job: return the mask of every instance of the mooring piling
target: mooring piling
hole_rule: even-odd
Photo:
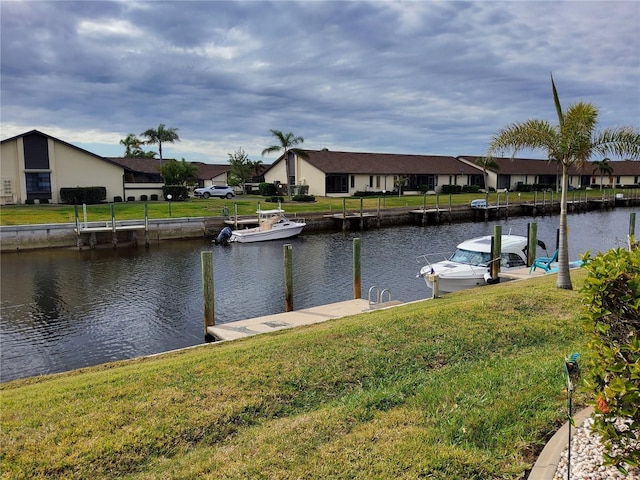
[[[357,299],[361,298],[362,294],[361,285],[361,238],[354,238],[353,241],[353,298]]]
[[[292,244],[286,244],[283,246],[284,268],[285,299],[285,311],[288,312],[293,311],[293,272],[292,249]]]
[[[215,326],[214,305],[214,287],[213,264],[213,251],[201,251],[202,277],[204,312],[204,330],[205,340],[210,338],[207,328]]]

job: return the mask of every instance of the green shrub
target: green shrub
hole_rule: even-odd
[[[640,464],[640,449],[634,441],[640,430],[640,341],[638,337],[640,325],[640,249],[626,250],[617,248],[591,258],[588,251],[583,258],[587,263],[588,276],[582,289],[586,306],[585,325],[592,336],[589,346],[591,353],[589,361],[590,375],[585,382],[588,388],[594,392],[594,429],[601,435],[605,449],[605,463],[615,465],[624,472],[624,464],[634,466]],[[625,420],[627,426],[622,426],[616,419]]]
[[[480,189],[480,186],[478,185],[466,185],[462,187],[462,192],[467,193],[478,193]]]
[[[128,196],[127,198],[127,202],[133,202],[135,201],[135,197],[133,196]]]
[[[315,202],[315,196],[311,195],[303,194],[297,194],[299,195],[295,195],[292,199],[293,201],[302,202]]]
[[[462,192],[462,186],[458,185],[443,185],[442,188],[442,193],[445,194],[458,194]]]
[[[114,203],[118,203],[123,201],[122,197],[120,196],[115,196],[114,199]]]
[[[153,201],[157,201],[158,199],[158,195],[156,194],[151,194],[150,198],[152,202]]]
[[[188,189],[185,185],[166,185],[162,187],[164,197],[166,200],[168,195],[171,195],[171,201],[181,201],[185,200],[189,198]]]
[[[282,196],[278,196],[274,195],[275,196],[268,197],[266,200],[266,202],[276,203],[280,203],[284,202],[284,198]]]
[[[273,196],[277,194],[277,190],[276,185],[272,183],[263,182],[258,185],[258,188],[261,196]]]
[[[140,196],[140,200],[142,201],[146,201],[148,200],[148,196],[144,194]]]
[[[49,199],[40,199],[39,202],[41,204],[49,204]]]
[[[35,204],[35,200],[33,199],[26,199],[25,202],[25,204],[29,205],[33,205]]]
[[[517,183],[516,190],[518,192],[531,192],[533,186],[528,184]]]
[[[89,204],[96,204],[100,203],[106,199],[106,187],[93,186],[91,187],[64,187],[60,189],[60,199],[61,203],[74,204],[72,205]]]

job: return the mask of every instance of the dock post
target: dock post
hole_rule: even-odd
[[[528,236],[527,259],[527,267],[530,267],[533,263],[536,257],[537,235],[537,223],[528,223]]]
[[[353,241],[353,299],[360,299],[362,295],[361,290],[361,238],[354,238]]]
[[[346,211],[346,198],[343,198],[342,215],[342,231],[345,232],[346,232],[347,228]]]
[[[439,193],[436,193],[436,222],[439,226],[441,219],[439,204]]]
[[[145,231],[145,247],[149,249],[150,243],[149,239],[148,218],[148,205],[149,204],[145,203],[144,207],[144,211]]]
[[[440,297],[439,290],[439,284],[440,280],[439,275],[435,274],[431,274],[430,277],[433,286],[432,291],[432,299],[436,299]]]
[[[449,197],[449,224],[453,223],[452,222],[452,195],[450,192]]]
[[[422,226],[426,226],[427,224],[427,218],[426,199],[426,195],[427,197],[426,191],[423,196],[423,203],[422,222]]]
[[[81,238],[79,222],[78,213],[78,206],[74,205],[75,220],[77,236],[77,246],[79,250],[82,250],[82,242]]]
[[[283,247],[284,264],[285,300],[285,311],[288,312],[293,311],[293,273],[292,250],[292,244],[284,244]]]
[[[111,210],[112,232],[112,244],[113,248],[116,248],[118,243],[115,216],[115,204],[111,204]]]
[[[377,211],[377,227],[380,228],[381,226],[381,200],[380,196],[378,196]]]
[[[630,216],[629,226],[628,243],[628,247],[630,251],[634,248],[636,247],[635,236],[635,229],[636,213],[631,211]]]
[[[204,332],[205,340],[211,339],[207,328],[215,326],[214,308],[214,292],[213,259],[213,251],[201,251],[202,276],[203,292],[204,314]]]
[[[492,243],[491,268],[490,273],[493,284],[499,282],[499,278],[501,258],[501,250],[502,230],[502,226],[498,225],[494,225],[494,234],[492,239]]]
[[[361,231],[364,230],[364,225],[363,206],[363,197],[360,197],[360,229]]]

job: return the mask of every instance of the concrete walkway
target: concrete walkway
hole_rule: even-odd
[[[377,304],[370,304],[368,300],[362,299],[355,299],[346,301],[304,309],[281,313],[222,324],[207,328],[207,333],[217,340],[232,340],[294,327],[319,323],[327,320],[340,318],[402,304],[402,302],[394,301]]]
[[[593,407],[588,407],[573,415],[575,427],[571,427],[569,422],[565,423],[554,435],[544,448],[529,475],[528,480],[553,480],[557,470],[561,457],[562,453],[568,446],[568,442],[569,428],[572,428],[572,432],[578,427],[582,426],[583,422],[590,416],[593,411]]]

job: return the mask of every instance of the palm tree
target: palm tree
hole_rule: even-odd
[[[143,143],[150,144],[158,144],[159,150],[160,165],[161,167],[163,158],[162,153],[162,143],[173,143],[180,140],[180,139],[177,133],[178,128],[165,128],[165,124],[160,123],[157,129],[149,129],[140,134],[148,139]]]
[[[291,201],[291,187],[290,163],[288,157],[288,153],[291,152],[300,157],[304,158],[308,158],[308,154],[303,150],[293,147],[304,142],[303,138],[299,136],[296,138],[292,132],[284,134],[281,131],[274,129],[269,130],[273,136],[278,140],[279,144],[265,148],[262,152],[263,156],[273,153],[282,151],[284,157],[287,181],[286,179],[288,197]]]
[[[600,161],[593,161],[592,164],[594,168],[592,172],[594,174],[599,171],[600,173],[600,190],[602,190],[603,178],[604,174],[611,175],[613,172],[613,167],[609,164],[610,158],[605,158]]]
[[[567,211],[568,171],[571,166],[585,164],[594,153],[604,156],[610,154],[621,156],[629,155],[636,159],[640,157],[640,132],[633,127],[625,127],[609,128],[599,132],[595,131],[598,113],[598,109],[591,104],[580,102],[569,106],[566,112],[562,111],[553,77],[551,76],[552,91],[559,124],[555,126],[546,121],[533,119],[507,126],[495,135],[488,149],[488,157],[508,149],[513,149],[513,154],[522,149],[545,150],[548,160],[558,162],[562,169],[561,209],[559,223],[559,245],[558,260],[559,268],[556,287],[572,290],[569,266]]]
[[[489,157],[481,157],[476,160],[476,164],[481,167],[483,171],[484,187],[487,193],[489,192],[488,179],[488,174],[487,170],[490,168],[499,169],[499,165],[493,158]]]
[[[135,134],[129,133],[125,138],[120,140],[120,144],[125,146],[125,157],[129,158],[135,156],[134,153],[140,149],[141,142]]]

